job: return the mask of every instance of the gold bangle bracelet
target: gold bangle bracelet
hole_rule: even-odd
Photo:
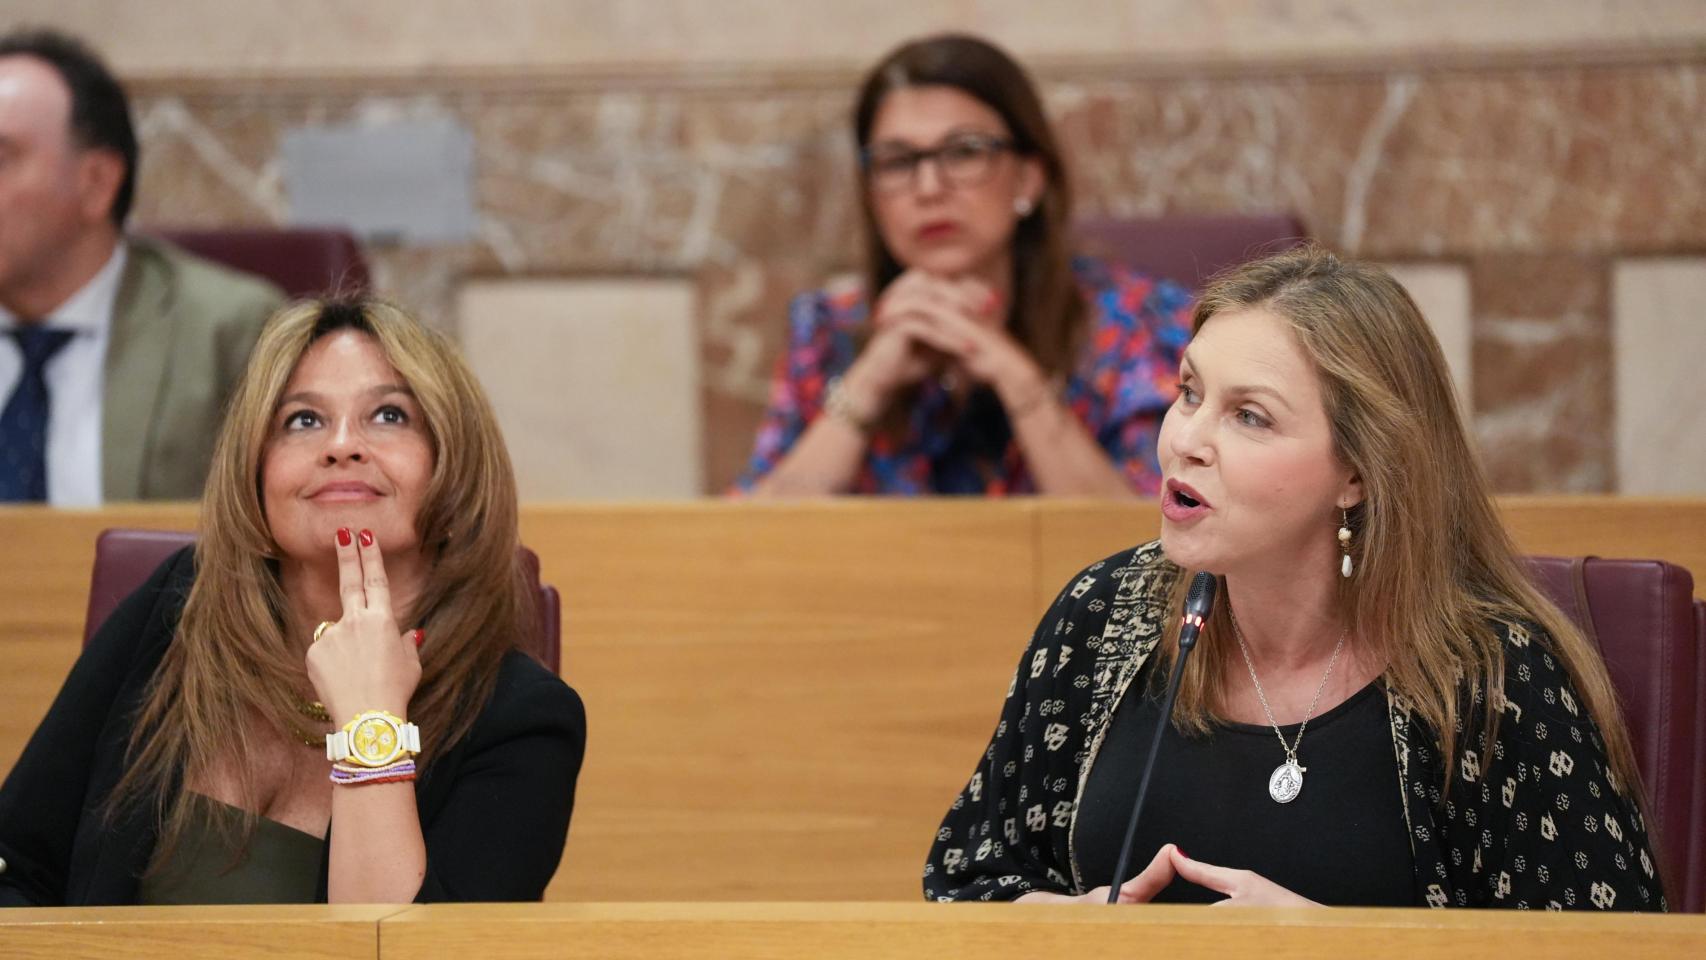
[[[870,435],[874,426],[873,420],[861,414],[853,400],[846,392],[843,379],[839,376],[831,378],[828,382],[822,410],[825,414],[843,422],[863,435]]]

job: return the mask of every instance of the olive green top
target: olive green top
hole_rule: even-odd
[[[263,817],[256,818],[254,831],[242,856],[234,862],[229,847],[221,840],[221,827],[240,830],[245,813],[238,808],[207,797],[197,806],[207,812],[207,818],[191,824],[183,838],[160,868],[143,877],[137,890],[140,905],[207,904],[316,903],[323,856],[323,839]]]

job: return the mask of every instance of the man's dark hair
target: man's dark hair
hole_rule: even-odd
[[[27,28],[0,35],[0,57],[19,55],[36,57],[50,65],[68,86],[71,95],[70,130],[75,141],[84,148],[109,150],[119,155],[124,164],[124,174],[108,214],[114,225],[122,229],[132,205],[139,153],[126,93],[99,56],[81,40],[50,29]]]

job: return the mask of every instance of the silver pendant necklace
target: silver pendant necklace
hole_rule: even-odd
[[[1336,644],[1326,670],[1301,724],[1294,743],[1287,744],[1263,691],[1245,641],[1235,615],[1230,615],[1234,633],[1264,712],[1282,747],[1286,758],[1270,775],[1268,787],[1271,798],[1278,803],[1289,803],[1300,794],[1306,769],[1298,763],[1298,752],[1307,724],[1312,716],[1336,663],[1348,632],[1348,624],[1342,632]]]

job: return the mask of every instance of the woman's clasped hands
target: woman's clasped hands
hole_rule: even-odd
[[[1163,846],[1145,869],[1121,885],[1117,900],[1120,904],[1149,902],[1177,878],[1226,895],[1213,906],[1320,906],[1318,904],[1286,889],[1251,871],[1228,868],[1190,859],[1174,843]],[[1103,885],[1078,896],[1036,891],[1024,895],[1019,900],[1026,902],[1066,902],[1104,904],[1108,902],[1109,886]]]
[[[872,309],[873,338],[845,378],[861,390],[863,402],[872,418],[888,406],[898,391],[954,368],[977,383],[990,386],[1004,397],[1026,394],[1043,381],[1037,366],[1021,344],[1006,331],[1005,299],[985,283],[972,277],[947,278],[912,268],[889,285]]]

